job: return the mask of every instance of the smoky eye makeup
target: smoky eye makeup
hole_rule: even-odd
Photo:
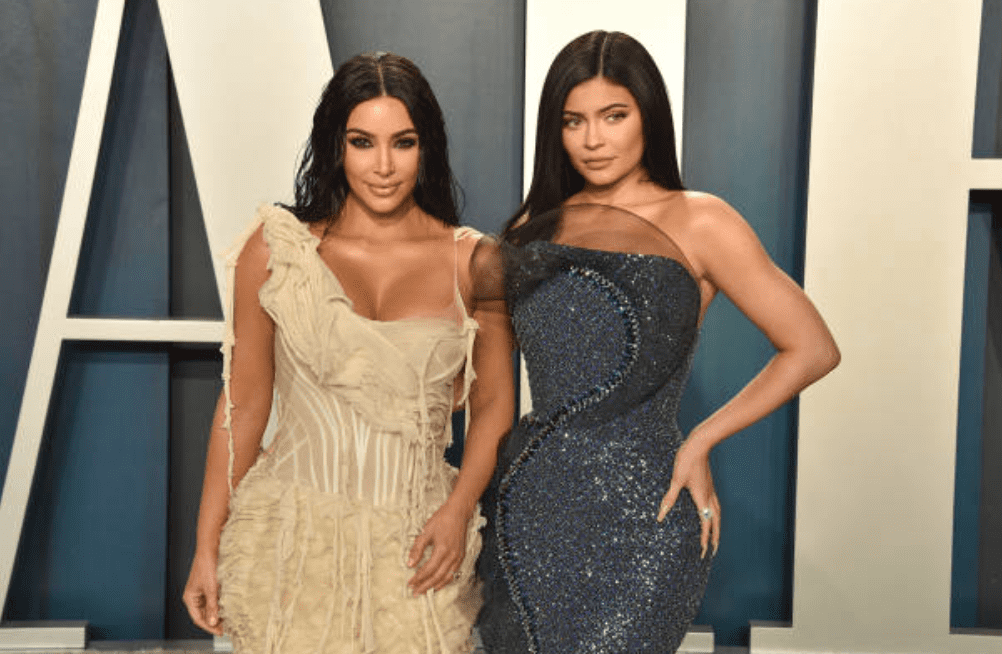
[[[366,132],[356,129],[348,129],[346,135],[346,143],[355,148],[364,149],[374,147],[375,141],[374,137]],[[409,149],[418,146],[418,135],[412,130],[406,130],[395,134],[390,137],[391,145],[396,149]]]
[[[361,130],[353,129],[348,129],[346,135],[345,140],[347,144],[355,148],[362,149],[372,147],[372,141],[371,136]]]
[[[562,117],[562,126],[566,128],[572,128],[580,125],[582,119],[579,115],[575,114],[564,114]]]

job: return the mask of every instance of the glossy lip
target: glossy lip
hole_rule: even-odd
[[[396,192],[400,185],[400,183],[385,185],[377,185],[369,183],[368,186],[373,194],[379,197],[390,197]]]
[[[604,157],[602,158],[596,158],[584,159],[583,162],[586,167],[593,169],[603,168],[613,161],[614,157]]]

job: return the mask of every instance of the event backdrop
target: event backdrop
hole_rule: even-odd
[[[191,551],[209,418],[218,388],[219,357],[211,347],[88,341],[65,344],[4,619],[89,619],[97,639],[184,638],[198,636],[179,603]],[[156,0],[127,1],[103,137],[71,310],[77,315],[219,319],[221,314],[196,178]],[[817,5],[813,0],[689,0],[686,16],[683,172],[687,186],[721,195],[746,216],[779,266],[803,280]],[[0,162],[0,193],[5,203],[0,252],[3,261],[0,374],[0,475],[4,472],[12,443],[48,268],[87,62],[97,0],[18,0],[0,5],[0,130],[9,155]],[[322,0],[321,13],[333,65],[362,50],[392,50],[413,58],[430,79],[446,114],[453,166],[466,195],[464,221],[494,232],[521,199],[523,160],[525,102],[526,2],[454,0]],[[998,193],[972,194],[965,284],[951,606],[953,627],[1002,627],[1001,377],[1002,284]],[[794,402],[717,448],[713,459],[725,517],[724,540],[698,624],[712,626],[718,644],[748,644],[750,620],[792,620],[798,408]],[[722,297],[708,313],[683,410],[683,427],[691,426],[741,387],[771,355],[771,345]],[[980,158],[1002,156],[1002,115],[999,111],[1002,1],[986,0],[983,9],[973,151]],[[902,434],[887,434],[903,448],[922,447]],[[296,161],[286,161],[290,183]]]

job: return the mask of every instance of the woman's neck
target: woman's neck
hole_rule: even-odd
[[[660,186],[650,181],[647,171],[641,166],[638,167],[623,177],[609,185],[599,186],[586,183],[584,188],[572,198],[575,203],[585,203],[602,204],[612,206],[625,206],[642,203],[649,200],[652,191],[663,190]]]

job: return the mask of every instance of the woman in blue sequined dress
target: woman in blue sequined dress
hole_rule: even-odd
[[[596,31],[574,39],[554,60],[544,84],[538,117],[534,175],[526,200],[505,230],[505,287],[516,335],[526,363],[533,405],[504,444],[495,480],[483,501],[489,517],[479,569],[485,581],[485,605],[477,622],[488,653],[675,652],[698,609],[720,535],[720,508],[710,472],[709,452],[717,443],[767,415],[838,364],[839,351],[821,316],[800,288],[773,264],[750,227],[728,204],[711,195],[685,190],[680,178],[670,106],[662,77],[643,46],[623,33]],[[677,410],[705,310],[721,291],[772,341],[778,353],[742,391],[685,436],[676,427]]]

